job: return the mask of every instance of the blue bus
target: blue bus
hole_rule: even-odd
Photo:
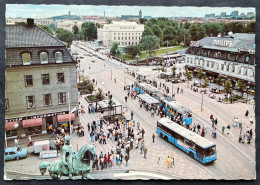
[[[169,142],[173,144],[186,153],[192,158],[194,158],[204,164],[210,163],[216,160],[217,158],[216,148],[216,144],[197,134],[168,119],[167,118],[163,118],[157,121],[157,127],[156,132],[160,137]]]
[[[159,105],[159,106],[164,108],[167,115],[172,118],[172,120],[180,124],[183,124],[184,121],[186,125],[188,125],[192,124],[192,111],[187,107],[183,105],[175,99],[171,97],[167,96],[164,96],[159,93],[154,97],[160,102]]]
[[[134,89],[138,94],[142,94],[146,93],[153,97],[155,96],[155,94],[159,92],[159,90],[153,86],[149,84],[145,83],[142,83],[134,82]]]

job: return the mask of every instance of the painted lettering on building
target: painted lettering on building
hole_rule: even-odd
[[[233,41],[227,40],[213,40],[213,44],[217,46],[232,47]]]

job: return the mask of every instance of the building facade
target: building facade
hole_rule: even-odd
[[[196,42],[192,42],[190,47],[187,49],[185,62],[187,67],[192,70],[197,71],[201,68],[207,74],[213,78],[215,78],[219,75],[222,77],[233,80],[235,84],[238,80],[242,80],[250,85],[254,86],[255,82],[255,34],[245,34],[238,33],[223,37],[207,37],[200,40]]]
[[[123,47],[131,45],[136,45],[140,42],[142,34],[144,30],[144,25],[142,24],[138,24],[135,22],[114,22],[111,24],[105,24],[103,28],[101,28],[97,29],[97,40],[99,40],[103,41],[103,45],[106,47],[111,47],[113,43],[113,42],[117,42],[119,45],[119,47]]]
[[[71,56],[65,45],[60,41],[34,24],[32,18],[26,25],[6,25],[6,78],[5,97],[6,104],[5,108],[6,114],[6,121],[5,125],[7,137],[24,137],[30,135],[45,134],[49,125],[62,127],[69,132],[70,125],[77,124],[79,119],[77,113],[73,113],[69,114],[69,110],[71,110],[78,105],[78,97],[76,79],[76,63]]]

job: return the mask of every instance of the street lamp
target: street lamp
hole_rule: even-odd
[[[203,110],[203,98],[204,92],[202,92],[202,96],[201,107],[201,113]]]
[[[138,52],[136,56],[137,60],[137,64],[136,62],[137,68],[137,72],[138,70],[138,59],[139,57]]]

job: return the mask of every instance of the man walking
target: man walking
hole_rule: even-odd
[[[174,156],[172,152],[170,159],[170,165],[171,169],[173,164],[174,166]]]
[[[142,138],[144,138],[144,133],[145,133],[144,129],[142,129]]]
[[[129,158],[127,154],[125,156],[126,166],[128,166],[128,162]]]
[[[146,159],[147,152],[147,148],[145,146],[144,151],[144,158]]]
[[[225,128],[224,124],[222,127],[222,134],[224,134]]]
[[[168,158],[166,160],[167,168],[169,168],[170,164],[170,159],[168,155]]]
[[[29,146],[27,147],[32,146],[32,140],[30,134],[28,137],[29,144],[26,146]]]
[[[127,102],[127,96],[125,96],[125,102]]]
[[[155,135],[153,132],[152,139],[153,139],[153,143],[154,143]]]
[[[135,112],[131,111],[131,120],[133,120],[134,113]]]

